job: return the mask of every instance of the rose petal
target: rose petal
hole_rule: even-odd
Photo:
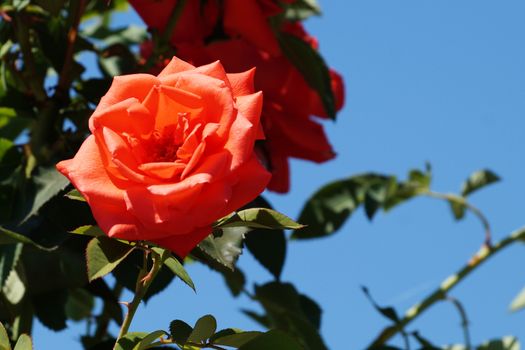
[[[100,151],[95,141],[95,137],[90,135],[83,143],[74,158],[57,163],[57,169],[69,179],[77,189],[81,192],[88,203],[95,219],[102,230],[107,234],[119,238],[132,239],[138,239],[138,232],[141,226],[134,217],[127,212],[124,197],[124,191],[116,186],[106,172],[105,167],[100,156]]]
[[[174,56],[168,64],[158,75],[159,79],[171,74],[179,73],[184,71],[188,71],[196,68],[192,65]]]
[[[153,242],[174,252],[178,257],[183,258],[187,256],[192,249],[212,232],[211,224],[208,226],[199,228],[195,228],[192,232],[185,235],[174,235],[166,238],[158,239],[153,240]]]
[[[129,75],[117,76],[113,78],[112,85],[106,94],[102,97],[96,111],[101,111],[129,98],[135,98],[142,102],[152,87],[160,83],[159,82],[158,78],[152,75],[146,74],[133,74]]]
[[[229,80],[232,88],[233,94],[236,97],[251,94],[255,92],[254,87],[254,81],[256,70],[255,68],[250,69],[250,70],[238,73],[231,73],[227,74]]]

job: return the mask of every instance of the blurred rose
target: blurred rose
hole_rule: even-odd
[[[263,191],[271,176],[259,162],[254,151],[254,141],[263,136],[259,121],[262,105],[262,93],[253,93],[253,70],[237,74],[226,74],[221,64],[217,62],[197,68],[175,57],[159,75],[137,74],[117,77],[90,119],[91,136],[87,138],[74,158],[60,162],[57,167],[85,197],[101,229],[110,237],[132,240],[148,240],[170,249],[182,257],[211,232],[211,223],[252,200]]]
[[[268,189],[278,192],[287,192],[290,186],[288,157],[299,158],[320,163],[332,159],[335,155],[321,125],[314,116],[326,118],[327,116],[318,94],[307,83],[299,71],[283,56],[275,57],[264,51],[257,48],[246,40],[237,39],[216,42],[208,45],[185,45],[180,47],[178,55],[196,64],[203,64],[220,59],[227,72],[240,72],[256,66],[255,88],[264,92],[264,101],[262,121],[266,139],[262,154],[267,157],[267,165],[273,174]],[[332,69],[330,73],[332,89],[336,100],[336,109],[341,110],[344,100],[344,89],[342,77]],[[300,25],[294,24],[284,29],[288,32],[317,47],[317,41],[306,33]]]

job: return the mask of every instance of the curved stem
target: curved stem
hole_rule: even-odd
[[[126,304],[128,311],[122,325],[115,344],[127,333],[131,324],[138,307],[162,266],[164,258],[152,251],[151,252],[145,251],[144,252],[143,266],[138,276],[134,298],[131,302]],[[147,269],[148,255],[151,254],[153,259],[153,265],[149,271]]]
[[[492,243],[491,230],[490,225],[488,220],[485,216],[481,211],[481,210],[474,206],[470,203],[464,197],[449,193],[441,193],[430,191],[426,191],[421,194],[431,197],[446,200],[452,203],[456,203],[464,207],[473,213],[480,221],[485,231],[485,239],[484,244],[489,247],[490,247]]]
[[[394,336],[399,333],[410,323],[431,306],[438,301],[443,300],[447,297],[447,293],[464,279],[472,272],[497,253],[506,247],[520,240],[525,240],[525,226],[515,231],[505,238],[493,245],[492,247],[484,246],[472,257],[468,263],[454,274],[445,279],[437,289],[429,295],[421,302],[416,304],[409,309],[399,323],[385,329],[371,344],[367,349],[372,349],[383,345]]]
[[[448,296],[446,300],[450,301],[455,307],[460,315],[461,321],[461,325],[463,330],[466,349],[471,350],[472,348],[469,330],[469,323],[467,315],[465,309],[459,300],[456,298]]]

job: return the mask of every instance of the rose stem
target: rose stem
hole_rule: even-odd
[[[134,298],[128,305],[127,303],[128,311],[122,325],[115,344],[127,333],[137,309],[145,294],[163,265],[163,260],[160,255],[152,251],[144,250],[143,266],[138,276],[136,286]],[[147,270],[148,254],[152,254],[153,265],[149,273]]]
[[[525,240],[525,226],[515,231],[505,238],[490,247],[483,245],[477,253],[472,257],[468,263],[454,274],[445,279],[437,289],[429,295],[421,302],[416,304],[410,308],[399,322],[392,326],[385,329],[371,344],[368,349],[378,348],[383,345],[394,336],[404,329],[406,325],[410,323],[436,302],[446,298],[448,292],[472,272],[480,266],[491,257],[506,247],[521,240]]]

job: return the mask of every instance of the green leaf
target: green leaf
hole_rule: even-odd
[[[507,336],[501,339],[488,341],[484,343],[477,347],[477,350],[520,350],[520,344],[517,338],[512,336]]]
[[[14,350],[32,350],[33,348],[33,346],[31,338],[26,334],[22,334],[18,339],[18,340],[15,345]]]
[[[37,214],[41,207],[48,201],[55,196],[69,184],[69,180],[67,178],[57,171],[55,167],[46,168],[40,167],[37,174],[33,176],[37,191],[33,202],[29,212],[22,221],[25,221],[32,216]]]
[[[171,337],[175,340],[178,344],[183,345],[186,343],[193,330],[194,329],[185,322],[181,320],[175,320],[170,323],[170,327],[169,328]]]
[[[106,237],[94,237],[89,243],[86,250],[88,277],[89,281],[93,281],[94,279],[102,277],[109,273],[133,251],[134,247],[121,243],[116,240]]]
[[[525,308],[525,287],[524,287],[513,300],[510,306],[510,310],[513,311],[517,311],[521,309]]]
[[[314,15],[320,15],[321,11],[319,6],[316,0],[297,0],[289,4],[283,4],[285,7],[285,16],[286,20],[291,21],[301,21],[306,19]]]
[[[70,231],[70,233],[87,236],[94,237],[99,237],[106,236],[104,232],[97,226],[91,225],[85,225],[79,227],[72,231]]]
[[[211,337],[215,333],[217,325],[216,319],[211,315],[206,315],[198,319],[192,331],[187,340],[187,341],[196,343],[200,343],[205,341]]]
[[[448,201],[452,212],[455,219],[457,220],[461,220],[464,216],[466,211],[466,207],[464,204],[460,203],[457,201]]]
[[[168,335],[168,333],[162,330],[159,330],[152,332],[145,336],[133,349],[134,350],[142,350],[147,349],[149,345],[165,335]]]
[[[331,119],[335,119],[336,113],[335,97],[331,85],[331,80],[329,70],[324,60],[318,52],[308,43],[293,35],[282,32],[280,32],[279,39],[281,48],[284,54],[302,75],[310,87],[317,92],[323,104],[325,110],[327,114]]]
[[[245,242],[246,247],[259,263],[263,266],[278,280],[280,277],[285,260],[286,254],[286,238],[283,230],[256,229],[246,234]]]
[[[5,329],[5,328],[1,322],[0,323],[0,350],[11,350],[10,341],[9,343],[9,338]]]
[[[0,107],[0,137],[5,138],[11,140],[15,140],[21,133],[25,129],[29,127],[33,119],[32,120],[33,115],[26,111],[18,110],[14,108]]]
[[[228,287],[230,290],[233,296],[237,296],[241,293],[244,288],[246,281],[245,277],[242,271],[237,267],[233,271],[227,270],[223,271],[222,274]]]
[[[25,243],[33,246],[42,250],[49,251],[54,251],[55,247],[50,248],[42,246],[38,244],[29,238],[21,234],[12,231],[0,226],[0,245],[6,244],[21,243]]]
[[[14,269],[20,257],[22,251],[23,245],[19,243],[18,244],[0,245],[0,288],[2,288],[6,279],[11,271]]]
[[[268,332],[260,335],[256,337],[247,343],[238,348],[241,350],[262,350],[275,349],[298,350],[304,350],[304,348],[297,343],[294,339],[282,331],[278,330],[271,330]]]
[[[366,296],[374,307],[374,308],[386,318],[397,324],[400,320],[398,315],[394,308],[390,307],[380,307],[375,301],[372,297],[367,287],[362,286],[362,290],[365,294]]]
[[[175,257],[171,256],[165,260],[164,263],[169,269],[187,285],[192,289],[195,291],[195,287],[193,282],[191,278],[187,272],[184,267]]]
[[[22,300],[26,294],[27,290],[27,282],[23,267],[19,264],[12,270],[10,272],[6,279],[2,288],[2,292],[6,300],[12,305],[18,305]]]
[[[232,347],[238,348],[242,346],[257,337],[263,334],[262,332],[254,331],[247,331],[247,332],[231,328],[220,330],[210,338],[210,342],[214,344]]]
[[[220,228],[239,227],[245,227],[267,229],[299,229],[305,226],[296,222],[283,214],[268,208],[252,208],[248,209],[242,210],[219,220],[215,223],[214,227]]]
[[[70,199],[79,201],[86,202],[86,200],[83,196],[77,189],[73,189],[64,196],[68,197]]]
[[[76,288],[69,292],[65,306],[65,310],[67,317],[75,321],[79,321],[90,316],[92,312],[95,303],[93,295],[84,289],[80,288]]]
[[[36,315],[41,322],[47,327],[52,330],[59,331],[67,327],[66,320],[67,322],[67,317],[65,307],[67,301],[68,293],[66,288],[61,288],[59,289],[55,289],[33,296],[32,300]]]
[[[117,344],[115,344],[114,350],[133,350],[136,345],[143,339],[148,335],[148,333],[142,332],[130,332],[126,334],[123,337],[118,340]]]
[[[262,305],[266,311],[273,328],[285,330],[290,334],[296,336],[306,349],[315,350],[326,350],[327,348],[316,327],[311,321],[312,318],[306,315],[301,304],[301,300],[300,295],[292,284],[288,283],[271,282],[261,286],[256,286],[255,291],[255,297]]]
[[[242,243],[245,233],[249,230],[245,227],[229,227],[227,228],[221,228],[222,234],[220,237],[216,237],[212,234],[207,237],[198,245],[197,250],[213,263],[218,263],[222,266],[232,270],[237,259],[242,252]]]
[[[482,170],[472,173],[466,181],[462,186],[461,192],[462,196],[467,196],[476,191],[486,186],[496,182],[500,181],[500,177],[493,172],[487,169]]]

